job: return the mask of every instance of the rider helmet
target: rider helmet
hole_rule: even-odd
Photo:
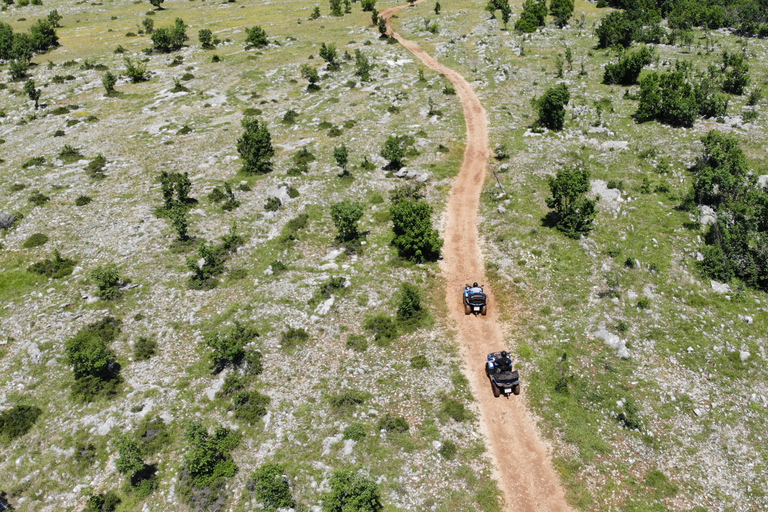
[[[473,287],[478,287],[478,283],[476,282],[474,282],[473,285]]]
[[[502,357],[507,357],[508,355],[509,354],[505,351],[502,351],[501,354]]]

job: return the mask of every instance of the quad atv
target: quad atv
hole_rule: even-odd
[[[520,395],[520,382],[518,370],[512,370],[512,361],[509,357],[506,352],[495,352],[488,355],[485,371],[490,381],[494,397],[498,397],[502,394],[508,397],[511,394]]]
[[[466,315],[473,314],[477,315],[480,314],[484,316],[487,314],[487,297],[482,286],[475,286],[465,285],[463,296],[464,311]]]

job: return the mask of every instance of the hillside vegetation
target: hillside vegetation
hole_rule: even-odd
[[[0,170],[0,501],[22,510],[277,510],[506,510],[486,459],[474,403],[451,335],[438,267],[440,213],[461,160],[464,123],[451,83],[425,68],[372,24],[371,1],[316,4],[299,0],[264,5],[248,1],[17,2],[5,7],[0,28]],[[551,14],[533,2],[457,2],[422,3],[400,12],[392,27],[472,82],[488,112],[494,154],[481,207],[484,259],[505,318],[529,405],[536,412],[573,505],[580,510],[665,511],[766,509],[766,390],[765,163],[766,20],[745,1],[721,17],[717,1],[702,10],[640,5],[576,3],[571,17],[564,1]],[[557,176],[587,191],[566,202],[576,209],[553,214],[551,186]]]

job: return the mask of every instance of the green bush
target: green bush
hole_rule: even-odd
[[[251,28],[247,27],[245,29],[247,36],[245,41],[246,43],[246,47],[252,46],[253,47],[259,48],[267,46],[269,43],[265,30],[261,27],[257,25]]]
[[[16,405],[12,408],[0,413],[0,439],[6,442],[22,436],[27,433],[42,414],[42,410],[38,407],[25,405]]]
[[[83,156],[78,149],[71,146],[66,143],[63,148],[59,151],[58,157],[62,160],[64,164],[70,164],[82,160]]]
[[[148,338],[144,336],[140,336],[134,344],[134,359],[137,361],[144,361],[149,359],[157,353],[157,343],[154,339]]]
[[[99,266],[91,271],[90,276],[94,281],[98,288],[98,294],[101,299],[106,300],[113,300],[118,298],[122,294],[118,288],[121,280],[119,274],[119,270],[115,264],[107,264],[109,265]]]
[[[365,329],[371,331],[374,335],[374,341],[380,346],[386,346],[399,336],[396,323],[392,318],[382,313],[366,318],[363,326]]]
[[[413,328],[418,326],[426,316],[427,312],[422,308],[420,292],[418,287],[411,283],[402,283],[398,295],[398,307],[396,316],[399,323],[407,328]]]
[[[255,391],[242,391],[233,397],[233,405],[235,417],[250,424],[254,424],[267,413],[266,407],[270,402],[270,398]]]
[[[353,350],[357,352],[365,352],[368,347],[368,343],[366,337],[362,335],[358,334],[350,334],[347,339],[346,344],[346,348]]]
[[[103,155],[99,154],[90,161],[86,168],[87,175],[93,179],[103,179],[105,176],[103,170],[107,162],[105,157]]]
[[[31,235],[23,242],[22,247],[27,249],[32,248],[38,247],[44,245],[49,239],[47,235],[40,233],[35,233]]]
[[[370,399],[372,395],[369,393],[353,389],[343,389],[339,394],[327,396],[327,399],[331,407],[338,412],[343,412],[348,411],[359,405],[363,404],[366,400]]]
[[[39,190],[35,190],[28,198],[28,202],[36,207],[45,205],[46,203],[50,201],[50,197],[41,193]]]
[[[51,278],[58,279],[71,274],[77,262],[74,260],[61,257],[58,249],[54,249],[53,254],[53,259],[47,259],[33,264],[26,270]]]
[[[158,416],[151,417],[147,414],[135,429],[135,438],[144,456],[150,456],[164,449],[171,440],[171,435],[167,426],[162,418]]]
[[[355,468],[341,468],[334,471],[329,482],[331,490],[323,496],[323,503],[322,508],[323,512],[381,512],[383,507],[378,486],[374,480],[362,475]]]
[[[266,202],[264,206],[265,211],[273,212],[278,210],[282,205],[282,203],[280,199],[276,197],[269,197]]]
[[[394,237],[392,243],[398,250],[401,257],[420,263],[427,261],[433,261],[439,256],[439,252],[444,243],[437,230],[432,227],[431,216],[434,210],[430,204],[422,200],[417,201],[405,199],[393,203],[390,209],[393,225]]]
[[[108,396],[114,394],[117,390],[117,386],[121,381],[119,375],[120,368],[114,353],[108,346],[120,332],[120,321],[112,317],[106,317],[100,321],[89,325],[82,329],[72,338],[65,342],[65,351],[68,364],[72,366],[75,383],[72,396],[89,402],[98,396]]]
[[[186,33],[187,26],[181,18],[176,18],[173,27],[163,27],[153,31],[151,37],[153,45],[153,49],[162,53],[167,53],[181,49],[183,45],[189,38]]]
[[[420,354],[415,356],[410,360],[412,368],[416,369],[420,369],[429,368],[430,366],[429,362],[427,358],[424,354]]]
[[[565,106],[570,102],[570,94],[566,84],[561,83],[553,87],[548,89],[543,96],[535,101],[535,104],[538,114],[536,125],[555,131],[559,131],[563,129],[565,117]]]
[[[219,373],[227,367],[244,368],[248,374],[259,375],[263,369],[260,352],[247,350],[245,346],[255,340],[260,334],[251,326],[235,321],[234,326],[222,332],[216,332],[205,336],[205,343],[212,350],[208,357],[210,367],[214,373]]]
[[[30,167],[44,165],[46,161],[45,157],[32,157],[22,163],[21,168],[26,169]],[[69,111],[67,108],[67,114]]]
[[[651,47],[644,46],[636,51],[622,56],[618,63],[605,65],[603,83],[608,85],[619,84],[625,86],[636,84],[643,67],[651,63],[653,59],[654,53]]]
[[[565,168],[558,171],[556,177],[549,177],[549,186],[552,194],[551,198],[546,199],[547,206],[554,210],[550,218],[555,227],[569,237],[577,239],[591,231],[593,221],[596,215],[595,200],[587,199],[586,194],[590,189],[589,171],[585,169],[571,169]]]
[[[223,427],[216,427],[212,436],[200,423],[192,422],[186,430],[185,437],[188,443],[188,451],[184,458],[180,473],[179,483],[183,496],[190,498],[195,489],[209,488],[214,490],[216,482],[235,475],[238,469],[230,454],[239,444],[241,440],[241,435]]]
[[[121,502],[120,498],[117,494],[110,490],[103,494],[97,494],[91,495],[86,504],[86,506],[83,512],[113,512]]]
[[[458,451],[458,447],[454,442],[450,440],[445,440],[442,444],[438,452],[442,457],[448,460],[452,460],[456,455]]]
[[[368,434],[366,428],[363,424],[359,423],[352,423],[344,429],[343,436],[343,440],[352,440],[358,442],[366,438]]]
[[[653,72],[646,75],[640,82],[639,105],[634,117],[640,122],[655,120],[672,126],[692,127],[695,120],[699,107],[694,89],[686,80],[683,70],[664,73]]]
[[[82,195],[77,197],[75,201],[75,205],[79,207],[81,206],[85,206],[91,203],[93,199],[89,196]]]
[[[286,350],[291,351],[300,346],[306,344],[309,339],[309,335],[305,329],[301,328],[294,328],[292,327],[285,331],[281,334],[280,339],[281,347]]]
[[[263,505],[265,510],[272,511],[279,509],[293,508],[295,504],[290,488],[287,482],[283,477],[285,470],[280,464],[274,463],[264,463],[254,472],[251,478],[251,485],[253,489],[256,500]]]
[[[471,418],[471,412],[465,408],[463,404],[457,400],[453,399],[448,399],[443,402],[441,409],[441,414],[451,418],[458,422],[462,422]]]
[[[331,217],[338,231],[338,235],[337,240],[342,242],[354,240],[360,237],[358,230],[358,222],[364,212],[364,207],[362,203],[345,200],[331,205]]]
[[[381,418],[378,424],[378,429],[396,433],[406,433],[409,429],[409,424],[405,418],[391,415],[390,413],[386,413],[384,417]]]
[[[330,298],[334,295],[344,291],[347,284],[345,277],[332,277],[327,281],[319,285],[318,289],[310,300],[309,305],[313,307],[321,302]]]

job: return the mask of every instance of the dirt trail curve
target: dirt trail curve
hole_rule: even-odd
[[[442,271],[446,279],[446,298],[452,316],[458,327],[459,345],[473,393],[479,402],[481,427],[496,470],[494,475],[504,495],[506,511],[564,512],[573,510],[566,503],[564,491],[552,466],[547,449],[540,437],[530,414],[520,397],[494,398],[484,371],[485,356],[490,352],[505,348],[500,324],[493,300],[493,290],[486,287],[489,297],[489,312],[487,317],[464,316],[461,292],[466,281],[485,282],[483,258],[479,246],[477,226],[477,214],[480,196],[485,180],[485,170],[489,155],[488,130],[486,112],[470,85],[460,74],[442,65],[414,43],[403,38],[391,29],[388,18],[408,5],[402,5],[381,11],[380,16],[385,18],[391,34],[407,49],[429,67],[449,79],[457,91],[462,103],[467,129],[466,149],[461,169],[452,188],[445,218]],[[523,391],[526,384],[523,375]]]

